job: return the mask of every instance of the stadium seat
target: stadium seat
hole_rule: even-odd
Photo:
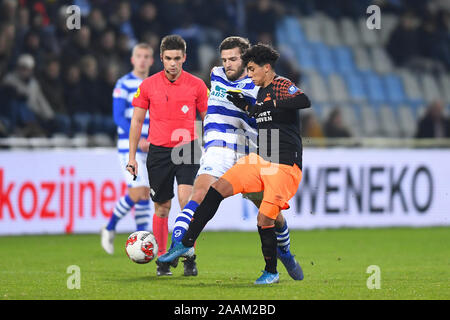
[[[376,72],[383,74],[384,73],[392,72],[394,68],[391,60],[384,48],[380,47],[370,47],[369,50],[373,68]]]
[[[365,47],[361,46],[357,46],[353,47],[353,53],[356,65],[359,69],[364,71],[368,70],[372,70],[372,63],[368,53]]]
[[[52,147],[51,140],[45,137],[32,137],[27,139],[30,147],[35,148],[50,148]]]
[[[398,120],[399,120],[398,124],[403,136],[409,138],[413,137],[415,134],[417,121],[413,110],[410,106],[406,105],[401,105],[397,108],[398,116]]]
[[[375,46],[379,45],[380,30],[378,29],[373,29],[373,30],[368,28],[366,22],[367,17],[363,17],[363,18],[358,19],[357,26],[358,24],[358,30],[360,31],[360,35],[362,43],[363,44],[367,46]]]
[[[349,18],[345,17],[345,18],[340,19],[339,23],[338,23],[340,31],[340,34],[342,34],[342,40],[345,45],[353,46],[357,46],[361,44],[361,42],[360,35],[354,22],[354,21]]]
[[[333,57],[329,47],[327,45],[320,43],[316,43],[318,44],[312,44],[313,51],[314,53],[314,57],[316,57],[316,63],[318,72],[319,71],[324,75],[328,75],[335,72],[336,70],[334,63]]]
[[[407,98],[409,102],[416,105],[416,106],[420,105],[424,101],[421,87],[417,78],[413,73],[406,69],[401,69],[398,73],[400,76],[402,80],[406,95]]]
[[[374,137],[379,136],[380,132],[379,125],[379,119],[376,112],[374,108],[368,105],[364,104],[359,107],[359,109],[361,116],[361,122],[362,132],[364,137]]]
[[[50,138],[49,138],[51,146],[57,148],[64,148],[71,147],[71,140],[68,136],[64,134],[58,133],[59,134],[55,134]]]
[[[88,147],[89,143],[89,138],[87,134],[82,133],[78,133],[72,138],[71,143],[72,141],[72,146],[75,147],[79,148]]]
[[[114,144],[111,138],[107,135],[102,133],[98,133],[98,134],[93,135],[92,139],[94,144],[97,146],[102,147],[112,147]]]
[[[298,19],[299,18],[293,17],[287,17],[284,21],[284,30],[286,33],[288,37],[289,42],[294,45],[299,44],[301,44],[307,42],[306,36]]]
[[[350,48],[346,46],[337,46],[332,48],[331,49],[332,53],[336,62],[336,71],[340,72],[341,73],[352,72],[356,70],[356,64],[355,66],[354,58],[352,52]]]
[[[344,76],[344,80],[345,79],[349,95],[351,101],[356,103],[363,102],[367,100],[367,95],[360,76],[356,73],[349,73],[345,75]]]
[[[423,90],[424,98],[426,102],[431,102],[435,100],[443,100],[445,96],[441,93],[436,80],[434,76],[430,74],[425,74],[421,76],[421,81]]]
[[[396,114],[395,114],[390,106],[386,105],[381,105],[379,109],[380,129],[381,133],[385,136],[390,137],[399,137],[401,136],[401,132],[399,126]]]
[[[303,43],[307,42],[306,37],[303,31],[298,19],[292,16],[288,16],[282,20],[278,23],[275,30],[278,46],[289,46],[295,48],[302,45]]]
[[[392,32],[396,27],[398,23],[398,18],[396,15],[387,13],[383,13],[381,20],[381,28],[379,31],[379,39],[382,46],[386,45],[389,39]]]
[[[405,90],[404,92],[403,84],[400,78],[400,77],[395,74],[390,73],[383,76],[382,77],[383,80],[386,93],[387,99],[391,104],[395,104],[403,103],[406,99]]]
[[[340,35],[339,30],[337,24],[333,19],[327,17],[325,18],[320,20],[321,25],[322,29],[322,37],[325,44],[329,46],[336,46],[342,44],[341,33]]]
[[[364,72],[363,75],[364,83],[366,90],[368,94],[368,99],[373,106],[378,106],[386,101],[386,95],[382,80],[380,76],[375,73],[371,72]]]
[[[320,119],[321,123],[325,123],[327,120],[330,114],[333,109],[333,107],[329,104],[321,104],[320,106],[320,110],[319,117],[320,115],[319,121]]]
[[[323,41],[320,29],[320,23],[317,17],[315,16],[311,16],[309,17],[303,17],[300,21],[305,31],[306,36],[309,41],[312,42],[318,43]]]
[[[5,145],[10,146],[11,146],[11,149],[21,149],[30,147],[29,138],[12,136],[10,137],[8,137],[3,140]]]
[[[315,61],[313,57],[313,52],[309,45],[306,45],[296,48],[296,53],[297,61],[301,69],[307,71],[316,69],[316,66]]]
[[[310,97],[311,95],[311,100],[317,103],[325,103],[329,102],[330,97],[329,96],[329,92],[328,87],[325,80],[324,79],[319,73],[312,71],[307,73],[308,81],[308,90]]]
[[[349,100],[348,91],[347,93],[347,88],[344,81],[340,75],[336,74],[332,74],[328,77],[328,81],[330,90],[330,97],[332,101],[339,104],[348,102]]]
[[[361,123],[355,111],[351,106],[346,105],[342,105],[339,107],[342,113],[342,117],[344,125],[348,128],[352,136],[360,137],[362,132],[362,127],[361,129],[360,123]]]
[[[450,75],[448,74],[444,74],[444,73],[440,75],[439,74],[438,81],[441,92],[442,92],[444,101],[448,104],[450,104]]]

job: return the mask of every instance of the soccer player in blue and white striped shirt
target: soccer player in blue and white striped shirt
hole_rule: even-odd
[[[139,86],[144,79],[148,77],[149,71],[153,63],[153,50],[147,43],[139,43],[132,49],[131,63],[133,66],[133,70],[119,79],[117,82],[113,92],[113,113],[114,119],[117,125],[118,141],[117,142],[119,161],[128,186],[127,194],[120,198],[116,204],[109,222],[102,230],[101,235],[101,240],[102,246],[107,253],[114,254],[114,240],[116,223],[134,208],[135,212],[136,229],[139,231],[147,229],[150,213],[150,188],[147,174],[143,173],[137,176],[135,180],[125,169],[128,162],[129,146],[128,138],[132,115],[134,109],[131,102]],[[146,160],[149,144],[146,138],[148,133],[149,121],[148,112],[142,128],[141,137],[136,157],[139,162],[139,167],[146,168]]]
[[[236,163],[236,161],[250,152],[256,152],[257,144],[257,138],[256,121],[232,103],[226,97],[228,91],[238,91],[242,93],[251,105],[255,104],[259,89],[247,75],[241,56],[250,46],[248,40],[240,37],[229,37],[224,39],[219,48],[223,67],[213,67],[211,74],[211,88],[208,103],[208,108],[204,123],[205,152],[200,161],[200,167],[194,185],[191,199],[179,214],[176,219],[173,231],[171,247],[180,241],[187,229],[196,209],[203,200],[211,185]],[[291,261],[289,231],[285,220],[282,216],[276,226],[276,231],[279,256],[283,263]],[[198,273],[194,257],[187,257],[184,263],[184,275],[189,276],[194,276]],[[244,196],[255,203],[257,207],[261,204],[262,194],[248,194]],[[289,257],[288,261],[282,257]]]

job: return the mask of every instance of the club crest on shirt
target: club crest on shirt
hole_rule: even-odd
[[[140,94],[140,88],[138,88],[134,96],[136,98],[138,98]]]
[[[244,88],[246,84],[243,82],[241,82],[237,84],[236,87],[236,88],[241,89],[243,89]]]
[[[299,90],[295,85],[291,85],[288,89],[289,94],[293,95],[294,94]]]

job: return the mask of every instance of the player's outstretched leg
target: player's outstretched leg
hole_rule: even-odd
[[[176,218],[172,235],[170,249],[175,245],[180,242],[186,232],[188,228],[195,211],[199,205],[196,201],[191,200],[187,203],[183,209]],[[184,276],[197,276],[198,274],[197,266],[195,261],[196,257],[195,255],[191,257],[186,257],[184,261]]]
[[[180,242],[186,232],[188,228],[195,211],[199,205],[196,201],[190,200],[176,218],[172,235],[170,248],[172,248],[176,243]]]
[[[172,247],[167,253],[159,257],[158,260],[162,262],[170,262],[181,256],[194,256],[194,244],[199,235],[208,222],[215,214],[218,209],[221,202],[224,198],[214,187],[210,187],[204,199],[195,212],[195,219],[192,220],[181,242],[179,242]]]
[[[116,204],[111,217],[107,225],[102,229],[101,234],[101,243],[104,250],[109,254],[114,254],[114,247],[115,229],[117,224],[124,216],[128,214],[135,204],[128,194],[119,199],[119,200]]]
[[[292,279],[297,280],[303,280],[304,276],[300,265],[296,259],[294,255],[291,254],[290,249],[290,239],[289,230],[287,226],[286,220],[284,219],[282,227],[278,228],[276,226],[275,232],[277,239],[277,255],[278,259],[282,262]]]

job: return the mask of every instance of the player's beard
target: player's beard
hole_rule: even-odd
[[[227,76],[228,80],[233,81],[235,81],[241,77],[245,70],[245,67],[243,66],[241,66],[236,72],[230,75],[227,74]]]

